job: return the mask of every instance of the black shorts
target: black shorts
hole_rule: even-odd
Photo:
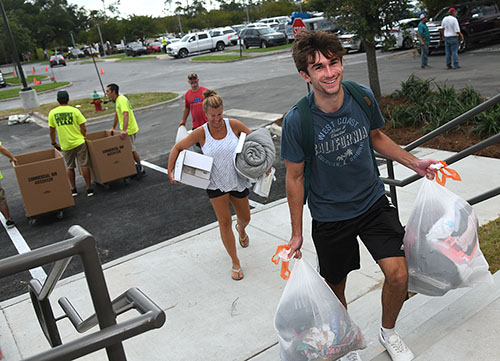
[[[384,195],[372,205],[368,211],[361,215],[352,219],[333,222],[320,222],[313,220],[312,227],[312,236],[318,256],[320,268],[320,273],[330,284],[338,284],[347,276],[349,272],[360,268],[360,257],[357,236],[361,239],[374,259],[377,260],[390,257],[404,257],[403,241],[404,229],[399,220],[397,210]]]
[[[218,189],[217,190],[213,190],[207,189],[206,191],[210,199],[219,197],[229,193],[233,197],[241,199],[247,197],[249,194],[249,190],[248,188],[240,192],[238,191],[234,191],[224,192]]]

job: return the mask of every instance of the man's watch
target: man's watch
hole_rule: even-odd
[[[52,142],[51,145],[54,146],[58,143],[55,142]]]

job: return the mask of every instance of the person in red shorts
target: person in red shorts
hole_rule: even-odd
[[[192,122],[192,128],[193,130],[208,122],[205,112],[203,110],[202,104],[204,99],[203,92],[208,90],[204,87],[199,86],[199,79],[197,74],[193,72],[188,75],[188,82],[191,87],[184,95],[185,101],[185,106],[181,122],[180,121],[179,126],[185,126],[189,115],[191,112]]]

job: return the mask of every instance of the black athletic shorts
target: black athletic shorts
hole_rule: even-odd
[[[357,236],[361,239],[374,259],[377,260],[390,257],[404,257],[403,241],[404,229],[399,220],[396,208],[389,202],[388,198],[384,195],[372,205],[368,211],[361,215],[352,219],[333,222],[320,222],[313,220],[312,227],[312,236],[318,256],[320,268],[320,273],[330,284],[338,284],[347,276],[349,272],[360,268],[360,257]]]
[[[206,191],[210,199],[219,197],[229,193],[233,197],[241,199],[247,197],[249,194],[249,190],[248,188],[240,192],[238,191],[234,191],[224,192],[218,189],[217,190],[213,190],[207,189]]]

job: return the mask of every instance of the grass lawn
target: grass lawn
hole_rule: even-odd
[[[17,78],[11,77],[13,78],[5,78],[4,80],[8,83],[12,85],[17,85],[21,84],[21,80],[20,77],[15,77]],[[47,78],[47,76],[45,75],[32,75],[26,77],[26,81],[29,83],[32,83],[34,78],[37,78],[37,80],[42,80]]]
[[[479,228],[478,236],[479,238],[481,251],[482,251],[489,264],[491,273],[494,273],[500,270],[500,218],[498,218],[484,225]]]
[[[64,86],[70,84],[70,82],[52,82],[50,83],[49,83],[38,85],[31,86],[31,88],[36,90],[38,94],[39,93],[45,91],[50,90]],[[19,95],[20,88],[14,88],[16,89],[11,89],[0,91],[0,100],[18,97]]]
[[[167,101],[175,98],[179,94],[168,92],[152,92],[148,93],[126,94],[126,96],[129,100],[133,108],[138,108]],[[90,104],[93,98],[84,98],[80,99],[70,99],[69,105],[77,107],[87,119],[95,117],[115,113],[115,104],[111,102],[103,105],[104,111],[97,113],[94,109],[94,105]],[[33,110],[47,116],[51,110],[59,105],[56,101],[51,103],[42,104],[38,109]],[[0,111],[0,117],[6,117],[10,115],[26,113],[26,111],[22,108],[16,108],[3,111]]]
[[[272,47],[266,48],[258,48],[242,49],[242,52],[267,52],[276,50],[287,49],[291,48],[293,45],[293,43],[289,44]],[[238,52],[241,50],[237,49],[233,49],[229,50],[225,50],[225,52]]]
[[[251,57],[247,55],[243,55],[241,58],[239,55],[208,55],[206,56],[198,56],[191,59],[193,61],[218,61],[222,62],[227,61],[233,61],[247,58]]]

